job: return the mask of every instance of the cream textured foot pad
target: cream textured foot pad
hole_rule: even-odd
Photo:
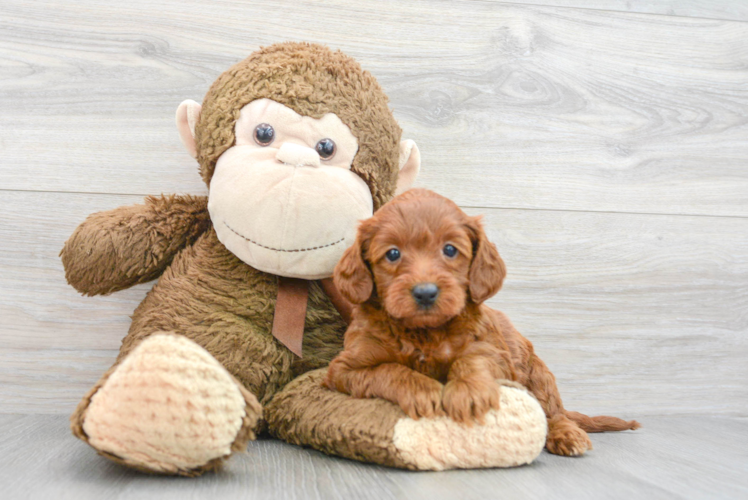
[[[500,410],[490,410],[485,417],[485,425],[475,425],[469,427],[459,424],[447,417],[415,420],[408,418],[400,419],[394,427],[393,443],[405,460],[416,465],[417,469],[438,470],[461,468],[509,467],[530,463],[540,454],[546,442],[547,426],[545,415],[537,400],[521,388],[505,385],[501,387]]]
[[[190,340],[177,335],[158,334],[148,338],[129,354],[94,395],[86,411],[83,427],[89,442],[96,449],[116,456],[131,464],[155,471],[170,473],[199,468],[211,461],[231,454],[232,446],[244,422],[246,401],[238,385],[227,371],[204,349]]]
[[[356,399],[342,393],[331,391],[321,386],[327,369],[321,369],[304,374],[286,386],[265,408],[265,416],[271,433],[289,442],[313,447],[323,452],[395,467],[420,470],[440,470],[462,468],[510,467],[531,463],[541,452],[546,442],[547,426],[545,415],[537,400],[522,387],[512,383],[501,384],[501,409],[487,413],[485,425],[466,426],[458,424],[447,417],[413,420],[407,417],[398,406],[380,399]]]

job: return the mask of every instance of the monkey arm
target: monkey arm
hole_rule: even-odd
[[[80,224],[66,242],[60,254],[65,270],[67,281],[80,292],[86,295],[108,294],[158,277],[165,269],[180,250],[192,244],[211,224],[207,206],[207,196],[172,196],[147,197],[144,205],[133,205],[93,214]]]

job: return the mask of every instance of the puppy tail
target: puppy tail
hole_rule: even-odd
[[[613,431],[634,430],[642,426],[636,420],[626,421],[615,417],[607,416],[599,416],[591,417],[575,411],[565,411],[566,417],[578,424],[580,428],[587,432],[591,433],[609,431]]]

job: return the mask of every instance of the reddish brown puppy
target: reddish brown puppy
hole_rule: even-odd
[[[494,245],[487,240],[479,217],[469,217],[451,201],[428,190],[413,189],[397,197],[360,225],[355,243],[345,253],[335,269],[334,281],[341,293],[357,306],[346,334],[344,351],[331,362],[325,384],[330,388],[359,397],[380,397],[396,403],[412,418],[429,417],[445,413],[456,421],[471,425],[474,419],[481,423],[489,409],[499,409],[499,379],[513,380],[527,387],[536,397],[546,413],[549,429],[546,447],[552,454],[579,455],[592,447],[586,432],[616,431],[639,428],[639,423],[606,416],[591,417],[564,409],[553,375],[534,352],[532,344],[517,331],[505,315],[481,304],[499,290],[505,275],[505,266]]]

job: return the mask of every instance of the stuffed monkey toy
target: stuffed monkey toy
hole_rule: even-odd
[[[215,468],[263,430],[295,444],[311,446],[331,454],[410,469],[506,466],[528,463],[538,455],[545,441],[545,417],[537,402],[522,389],[508,385],[502,387],[502,409],[488,416],[486,426],[461,426],[445,418],[411,420],[389,401],[354,399],[321,387],[327,364],[341,349],[350,305],[337,293],[330,277],[341,254],[354,241],[357,224],[413,183],[420,168],[419,150],[412,141],[401,141],[401,131],[376,80],[350,57],[315,44],[285,43],[262,48],[220,75],[202,102],[184,101],[177,110],[177,128],[188,152],[197,159],[210,196],[149,196],[144,204],[93,214],[79,226],[65,244],[61,254],[68,282],[84,295],[107,294],[159,278],[135,312],[116,361],[84,397],[71,417],[72,432],[106,458],[143,471],[194,476]]]

